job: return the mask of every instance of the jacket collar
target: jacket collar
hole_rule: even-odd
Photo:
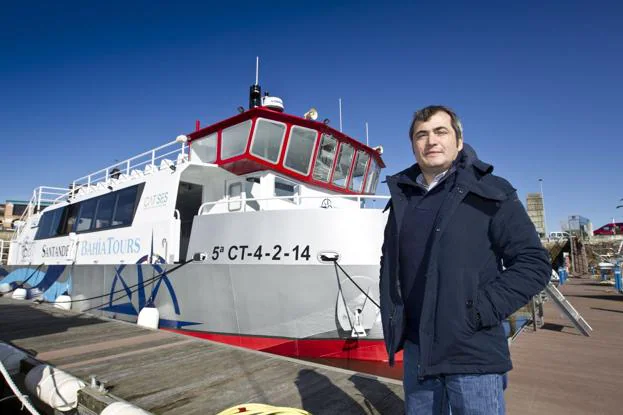
[[[485,176],[491,175],[494,168],[491,164],[482,161],[478,158],[474,149],[469,144],[465,144],[454,163],[457,175],[455,185],[461,185],[468,191],[487,199],[501,201],[506,199],[507,195],[499,188],[489,183],[482,180]],[[386,180],[393,196],[397,193],[404,195],[403,186],[417,186],[416,178],[422,172],[417,163],[404,170],[392,176],[387,176]]]

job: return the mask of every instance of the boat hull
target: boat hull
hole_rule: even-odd
[[[189,262],[178,265],[152,264],[146,263],[110,265],[54,265],[39,267],[5,267],[4,278],[0,281],[15,285],[25,281],[30,293],[51,302],[64,293],[70,293],[72,300],[71,309],[135,323],[140,310],[148,305],[157,307],[160,314],[160,328],[200,338],[291,357],[312,358],[332,358],[377,361],[387,361],[378,308],[354,286],[353,281],[367,292],[369,297],[378,303],[378,266],[366,265],[344,266],[347,276],[334,264],[283,265],[219,264]],[[344,310],[363,309],[361,325],[365,330],[365,335],[354,335],[353,330],[355,316]]]

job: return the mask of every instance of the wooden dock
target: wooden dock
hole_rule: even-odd
[[[111,394],[156,414],[215,414],[224,409],[241,403],[254,402],[302,408],[314,414],[403,414],[403,396],[401,382],[237,348],[166,332],[143,329],[131,324],[63,311],[48,306],[0,298],[0,339],[27,350],[36,357],[87,381],[92,374],[106,381]],[[545,303],[545,326],[536,332],[527,326],[511,346],[514,369],[510,374],[509,387],[506,392],[507,414],[617,414],[623,412],[623,297],[610,286],[600,286],[596,280],[582,278],[569,280],[560,290],[594,329],[591,337],[583,337],[550,301]]]
[[[508,414],[536,415],[611,414],[623,414],[623,294],[616,293],[612,286],[600,286],[596,280],[586,277],[571,279],[559,289],[591,326],[593,330],[591,337],[583,337],[550,301],[545,303],[544,317],[545,323],[543,328],[535,332],[527,326],[510,348],[514,367],[509,376],[509,385],[506,395]]]
[[[144,329],[132,324],[59,310],[47,305],[36,305],[30,302],[0,298],[0,339],[28,351],[36,358],[68,372],[88,383],[91,374],[106,382],[111,394],[155,414],[215,414],[229,407],[250,402],[301,408],[315,414],[403,414],[402,385],[399,381],[360,375],[355,372],[308,363],[264,353],[251,351],[167,332]]]

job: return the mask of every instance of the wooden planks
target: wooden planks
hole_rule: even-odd
[[[545,327],[537,332],[526,329],[513,344],[511,348],[514,370],[510,372],[509,388],[506,393],[508,414],[617,414],[623,412],[623,329],[623,295],[616,293],[612,287],[605,287],[588,278],[570,279],[570,281],[559,289],[593,328],[591,337],[583,337],[550,301],[545,304]]]
[[[161,331],[153,331],[130,324],[62,311],[48,306],[0,298],[0,339],[31,352],[36,357],[88,381],[90,374],[106,381],[111,393],[138,406],[157,414],[210,414],[238,404],[255,402],[303,408],[315,414],[403,414],[402,384],[398,381],[359,375],[353,372],[237,348]]]

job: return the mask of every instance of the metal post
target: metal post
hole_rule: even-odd
[[[543,212],[543,224],[544,236],[547,237],[548,235],[547,231],[546,218],[546,213],[544,200],[543,185],[543,180],[544,179],[540,178],[538,180],[540,184],[540,191],[542,200]]]
[[[535,303],[535,299],[533,296],[530,303],[530,308],[532,316],[533,326],[533,331],[537,331],[536,309]]]

